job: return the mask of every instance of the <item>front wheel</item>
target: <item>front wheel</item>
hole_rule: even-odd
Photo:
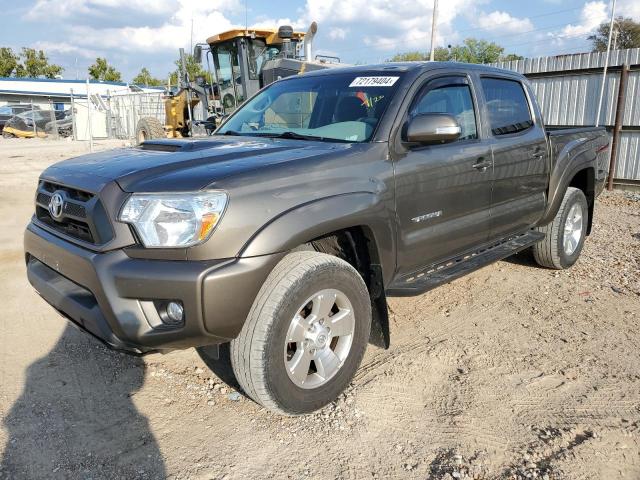
[[[247,395],[257,402],[274,411],[290,415],[309,413],[321,408],[337,398],[350,383],[362,359],[369,337],[371,322],[371,303],[366,286],[361,276],[350,264],[336,257],[316,252],[296,252],[288,255],[274,268],[260,291],[239,337],[231,343],[231,362],[238,382]]]
[[[534,258],[538,264],[545,267],[559,270],[571,267],[578,259],[582,250],[586,236],[588,220],[588,205],[585,195],[580,189],[569,187],[566,192],[559,210],[553,222],[543,227],[538,227],[537,230],[545,234],[545,238],[533,247]]]

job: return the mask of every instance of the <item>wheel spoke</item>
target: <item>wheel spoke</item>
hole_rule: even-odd
[[[333,293],[324,292],[315,296],[312,301],[313,303],[311,314],[317,318],[322,318],[327,317],[330,313],[335,303],[337,295]]]
[[[292,375],[298,382],[302,384],[307,378],[309,371],[311,360],[311,356],[304,350],[300,348],[296,352],[294,356],[288,364],[287,367]]]
[[[330,348],[325,348],[314,361],[317,370],[317,374],[324,379],[331,377],[340,367],[340,360],[338,357]]]
[[[354,325],[354,321],[353,312],[348,309],[342,309],[337,313],[329,318],[329,325],[331,329],[331,337],[339,337],[353,334]]]
[[[305,323],[305,319],[300,316],[301,315],[296,315],[293,320],[289,327],[287,335],[287,343],[296,343],[304,341],[306,328]]]

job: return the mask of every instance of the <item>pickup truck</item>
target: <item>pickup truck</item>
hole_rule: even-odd
[[[491,263],[529,248],[540,266],[565,270],[577,261],[593,223],[595,201],[608,173],[608,136],[602,127],[547,131],[529,82],[519,74],[483,66],[433,62],[388,64],[317,71],[280,80],[257,93],[222,124],[212,137],[148,141],[137,147],[88,155],[54,164],[42,173],[35,196],[35,211],[24,238],[28,279],[42,297],[67,319],[113,348],[134,354],[196,347],[214,363],[229,360],[237,381],[247,396],[273,411],[291,415],[309,413],[333,401],[352,380],[369,342],[388,348],[390,339],[386,297],[418,295]]]

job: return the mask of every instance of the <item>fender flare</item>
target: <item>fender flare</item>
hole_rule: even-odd
[[[392,210],[380,196],[370,192],[355,192],[322,198],[295,207],[283,213],[261,227],[247,242],[239,252],[239,257],[252,257],[286,252],[312,240],[339,230],[356,227],[365,227],[370,231],[374,238],[384,281],[390,281],[395,270],[395,261],[396,237],[394,216]],[[390,197],[386,202],[392,202]]]
[[[575,155],[574,153],[578,148],[586,143],[586,139],[579,139],[568,143],[558,155],[558,159],[551,173],[548,194],[548,200],[547,207],[538,225],[545,225],[553,221],[558,212],[567,189],[575,176],[581,171],[587,169],[592,169],[595,176],[595,165],[596,161],[595,154],[588,149],[584,149]]]

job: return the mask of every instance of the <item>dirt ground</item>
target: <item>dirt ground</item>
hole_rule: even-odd
[[[84,153],[87,145],[48,141],[0,140],[0,287],[5,302],[0,319],[0,479],[76,478],[87,479],[240,479],[251,478],[332,479],[391,478],[442,479],[465,478],[492,479],[640,479],[640,195],[618,192],[599,199],[594,231],[577,266],[561,273],[537,268],[526,253],[499,263],[417,298],[390,300],[392,345],[388,352],[371,346],[352,386],[338,401],[315,415],[288,419],[271,414],[245,398],[212,374],[194,350],[136,358],[114,353],[71,327],[36,295],[25,278],[21,233],[31,214],[34,190],[39,172],[56,160]],[[96,148],[117,148],[119,142],[101,142]]]

